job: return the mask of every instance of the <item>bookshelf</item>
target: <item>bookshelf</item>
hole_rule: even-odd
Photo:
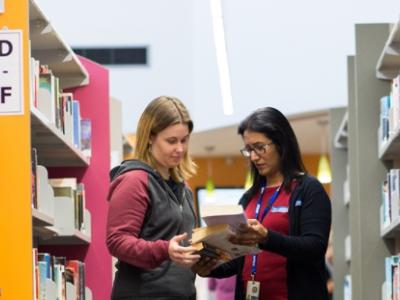
[[[399,74],[400,66],[400,54],[399,56],[400,48],[400,23],[395,23],[385,43],[382,51],[377,63],[376,70],[376,76],[378,79],[391,80]]]
[[[400,297],[399,296],[398,280],[395,279],[398,274],[395,269],[398,267],[398,261],[400,250],[400,222],[398,182],[398,170],[400,166],[400,138],[399,115],[399,96],[398,77],[400,73],[400,20],[395,24],[391,24],[388,31],[389,33],[376,65],[376,76],[380,84],[384,85],[386,91],[381,96],[390,95],[390,108],[388,111],[388,127],[389,137],[384,141],[379,134],[378,149],[379,147],[378,158],[380,163],[384,166],[386,173],[391,174],[386,178],[389,182],[388,189],[390,207],[390,219],[389,224],[382,222],[380,235],[382,239],[388,246],[388,254],[385,263],[385,280],[381,282],[382,286],[382,300]],[[385,219],[386,210],[382,208],[382,218]],[[382,119],[382,110],[378,116]]]
[[[21,114],[0,114],[0,129],[2,133],[0,152],[0,199],[9,199],[0,203],[0,227],[2,255],[0,257],[0,300],[31,299],[34,292],[33,275],[32,246],[38,247],[39,251],[82,261],[85,265],[87,299],[109,299],[112,281],[111,260],[105,245],[105,235],[107,204],[106,197],[109,184],[108,172],[110,168],[110,127],[109,84],[108,71],[103,67],[86,59],[76,56],[54,29],[48,19],[33,0],[15,0],[6,2],[4,13],[0,14],[0,24],[8,30],[20,30],[22,39],[22,63],[17,70],[23,77],[21,89],[23,102]],[[74,98],[79,99],[82,117],[89,118],[92,123],[92,152],[90,160],[68,140],[38,109],[31,107],[30,62],[31,55],[43,64],[47,64],[55,76],[59,78],[60,88],[74,94]],[[53,210],[57,207],[47,189],[45,193],[46,209],[33,209],[31,203],[31,147],[36,147],[38,156],[38,163],[50,178],[65,177],[74,177],[85,185],[86,200],[85,223],[85,232],[68,227],[60,226],[60,214]],[[67,286],[67,293],[72,294],[71,286]],[[49,291],[54,291],[54,287],[49,283]],[[61,207],[61,214],[66,211]]]
[[[339,240],[333,240],[337,248],[345,243],[345,239],[340,240],[348,229],[350,240],[346,239],[350,259],[349,269],[345,271],[345,260],[341,263],[335,249],[335,272],[337,277],[335,283],[335,299],[376,299],[382,299],[382,285],[385,279],[385,257],[395,253],[394,244],[389,237],[395,234],[385,232],[382,238],[380,224],[381,186],[387,172],[388,163],[379,157],[393,152],[388,148],[383,151],[378,144],[378,135],[380,107],[380,98],[389,93],[390,84],[377,78],[392,76],[391,62],[393,61],[392,52],[387,49],[382,52],[382,46],[392,45],[387,42],[388,35],[398,38],[398,33],[390,33],[391,26],[387,24],[356,24],[355,29],[355,56],[348,58],[348,86],[347,157],[349,168],[349,187],[350,201],[347,213],[345,206],[334,203],[334,233]],[[346,158],[335,149],[333,157],[333,168],[336,172],[334,185],[338,188],[343,184],[339,178],[341,166]],[[348,228],[340,223],[348,221]]]
[[[38,158],[38,164],[52,167],[63,166],[68,166],[85,167],[89,165],[89,159],[84,156],[81,151],[80,151],[73,146],[71,142],[67,140],[63,134],[56,128],[54,124],[50,124],[47,118],[35,107],[31,107],[31,139],[32,147],[35,147],[40,154]]]
[[[343,286],[345,276],[349,274],[350,270],[351,257],[348,245],[349,241],[349,209],[350,203],[344,202],[344,186],[348,177],[346,170],[348,162],[347,145],[347,118],[348,116],[346,108],[336,108],[330,110],[330,118],[331,134],[334,138],[332,142],[330,151],[332,164],[332,194],[333,218],[332,217],[334,255],[333,260],[334,271],[333,275],[335,300],[343,300],[344,293]]]
[[[101,66],[83,57],[78,57],[90,76],[90,84],[69,90],[73,92],[76,98],[81,100],[80,108],[82,116],[91,119],[92,125],[92,154],[89,167],[49,167],[49,177],[75,177],[85,185],[86,201],[86,207],[91,215],[91,235],[89,245],[84,237],[75,235],[68,238],[76,241],[76,245],[66,245],[65,241],[60,238],[53,239],[53,242],[47,242],[39,249],[60,255],[68,248],[68,253],[72,259],[78,259],[85,262],[86,274],[86,285],[90,288],[93,295],[93,299],[108,300],[111,293],[112,277],[112,271],[111,258],[106,247],[105,237],[108,203],[106,199],[109,185],[110,155],[110,114],[109,77],[108,70]]]
[[[63,79],[60,83],[61,89],[85,85],[89,83],[89,77],[87,72],[68,44],[66,44],[53,27],[49,20],[41,10],[34,0],[29,1],[29,19],[31,43],[31,50],[32,56],[39,60],[44,64],[48,64],[54,75]]]

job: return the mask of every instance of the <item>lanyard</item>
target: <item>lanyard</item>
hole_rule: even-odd
[[[281,184],[275,191],[268,201],[267,205],[264,209],[260,220],[259,217],[262,201],[265,193],[266,187],[266,183],[264,183],[261,187],[260,195],[258,200],[257,201],[255,213],[255,219],[256,219],[261,223],[267,214],[278,197],[279,194],[282,186]],[[256,273],[257,257],[257,255],[252,255],[252,264],[251,275],[253,281]]]

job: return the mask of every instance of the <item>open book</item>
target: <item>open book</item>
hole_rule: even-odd
[[[240,223],[247,224],[247,218],[244,213],[242,205],[205,205],[200,208],[200,214],[203,220],[207,226],[210,226],[220,224],[227,224],[231,226],[234,231],[236,230]]]
[[[247,219],[244,213],[242,206],[238,205],[208,205],[200,208],[202,219],[207,225],[206,227],[194,228],[192,236],[192,245],[197,248],[199,254],[208,256],[213,258],[217,258],[221,260],[221,262],[231,260],[235,258],[249,254],[254,254],[260,252],[260,250],[257,245],[249,246],[238,245],[234,244],[229,241],[230,236],[234,234],[240,223],[247,224]]]

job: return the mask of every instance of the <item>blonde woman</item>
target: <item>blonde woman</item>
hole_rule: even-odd
[[[196,167],[188,153],[189,138],[193,128],[193,123],[183,103],[178,98],[162,96],[153,100],[145,109],[139,121],[136,135],[135,159],[125,161],[111,171],[112,181],[109,192],[109,207],[107,229],[107,245],[111,254],[118,258],[117,270],[111,298],[115,300],[152,299],[196,299],[194,283],[195,275],[189,268],[201,258],[187,242],[195,225],[195,213],[192,194],[184,181],[195,174]]]

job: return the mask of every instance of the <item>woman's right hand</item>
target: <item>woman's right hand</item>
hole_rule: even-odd
[[[171,260],[181,266],[189,268],[191,267],[200,260],[200,255],[194,253],[197,249],[191,246],[185,247],[180,245],[182,241],[184,241],[187,237],[187,233],[179,235],[175,236],[170,240],[168,249],[168,253]]]
[[[207,256],[202,256],[200,260],[195,264],[192,267],[192,271],[196,273],[200,276],[203,277],[207,277],[210,273],[218,264],[218,260]]]

